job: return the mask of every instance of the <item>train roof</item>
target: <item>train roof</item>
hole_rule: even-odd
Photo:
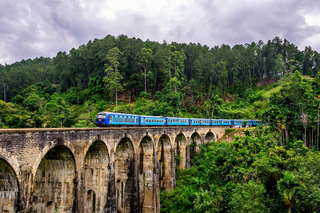
[[[152,118],[150,117],[155,118],[167,118],[163,116],[155,116],[143,115],[139,115],[139,116],[143,117]]]
[[[108,114],[122,115],[136,116],[140,116],[139,115],[126,113],[122,113],[110,112],[102,111],[104,112],[100,112],[97,114],[103,114],[101,113]]]
[[[190,118],[186,118],[176,117],[167,117],[165,118],[174,119],[188,119]]]

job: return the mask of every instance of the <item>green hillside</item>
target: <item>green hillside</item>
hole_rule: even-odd
[[[184,170],[177,169],[176,174],[177,180],[175,189],[169,192],[165,191],[161,192],[161,212],[182,212],[186,213],[215,212],[277,212],[281,213],[290,212],[317,212],[320,206],[320,177],[319,173],[320,165],[320,152],[308,149],[304,147],[303,141],[296,141],[285,146],[279,146],[279,134],[274,134],[272,128],[268,127],[256,127],[237,134],[233,137],[233,141],[228,143],[223,141],[207,144],[201,148],[201,151],[191,159],[192,168]]]

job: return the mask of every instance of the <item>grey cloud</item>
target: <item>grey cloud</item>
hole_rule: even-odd
[[[77,47],[95,38],[102,38],[109,34],[116,36],[123,34],[134,37],[162,42],[163,40],[188,43],[192,42],[204,44],[211,46],[225,44],[231,45],[261,40],[266,41],[277,36],[287,39],[301,48],[305,45],[312,44],[314,49],[320,51],[320,44],[315,37],[320,35],[320,26],[308,26],[303,15],[309,12],[319,13],[318,0],[312,0],[257,1],[249,0],[244,1],[230,0],[213,0],[183,1],[175,10],[171,8],[164,8],[158,13],[151,13],[146,6],[144,9],[126,8],[116,11],[115,18],[110,18],[108,13],[101,14],[102,8],[106,1],[98,0],[89,2],[78,0],[56,0],[44,1],[28,0],[16,2],[8,0],[3,0],[0,9],[0,63],[12,63],[18,60],[43,56],[54,57],[58,51],[68,51],[73,47]]]

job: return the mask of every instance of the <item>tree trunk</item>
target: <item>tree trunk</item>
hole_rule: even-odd
[[[4,102],[7,102],[6,95],[6,91],[5,86],[4,79],[2,79],[3,85],[3,90],[4,98]]]
[[[307,147],[306,140],[306,130],[307,128],[305,126],[304,130],[305,128],[305,132],[304,143],[305,147]]]
[[[311,133],[312,137],[311,139],[312,143],[312,149],[313,151],[314,143],[314,131],[312,127],[312,135]]]
[[[286,144],[288,144],[289,134],[289,132],[287,126],[285,128]]]
[[[145,94],[146,92],[146,84],[147,86],[146,81],[147,81],[146,78],[146,68],[144,68],[144,72],[145,76],[144,75],[145,79],[145,86],[144,84],[145,88]]]
[[[116,89],[115,93],[116,97],[116,107],[117,105],[117,86],[114,88]]]
[[[318,115],[317,128],[317,148],[319,151],[319,105],[318,107]]]
[[[215,107],[216,103],[214,103],[212,111],[211,118],[213,118]]]

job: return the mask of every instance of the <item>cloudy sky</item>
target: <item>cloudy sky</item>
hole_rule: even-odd
[[[231,45],[251,42],[266,41],[275,37],[285,38],[296,45],[301,49],[309,45],[320,53],[320,0],[160,0],[49,0],[0,0],[0,64],[10,64],[16,61],[43,56],[48,57],[53,57],[60,51],[69,51],[72,47],[76,48],[95,38],[102,38],[109,34],[115,36],[123,34],[145,40],[157,41],[161,43],[165,40],[169,43],[173,41],[180,43],[201,43],[212,47],[216,45],[227,44]]]

